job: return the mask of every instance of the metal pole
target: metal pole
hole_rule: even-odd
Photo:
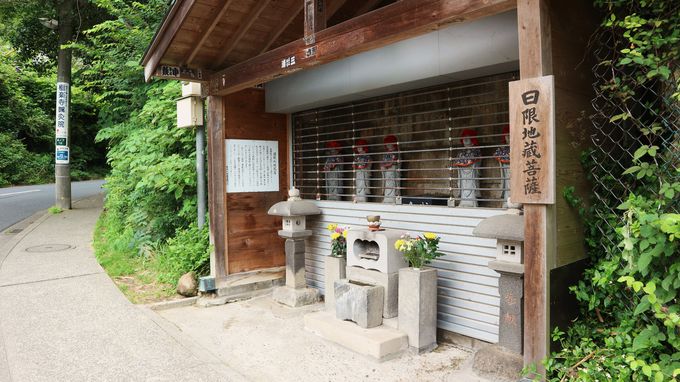
[[[71,209],[71,193],[69,136],[71,65],[72,58],[71,49],[62,49],[61,46],[70,42],[72,35],[72,0],[62,0],[59,9],[58,32],[59,40],[57,79],[55,143],[55,192],[56,206],[63,209]]]
[[[205,129],[203,125],[199,125],[196,129],[196,159],[197,181],[197,197],[198,227],[201,228],[205,225],[206,209],[206,187],[205,164]]]

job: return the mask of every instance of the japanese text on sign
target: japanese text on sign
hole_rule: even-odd
[[[542,77],[510,82],[510,128],[511,196],[512,202],[517,203],[554,204],[555,175],[554,162],[554,140],[553,76]]]
[[[278,145],[278,141],[250,140],[226,139],[226,161],[227,193],[246,192],[266,192],[279,191],[279,168]]]
[[[57,82],[56,113],[56,133],[55,131],[56,138],[68,138],[68,133],[69,123],[68,119],[69,97],[69,83]]]
[[[64,82],[58,82],[57,85],[56,102],[55,135],[56,150],[55,155],[57,164],[69,164],[68,136],[69,126],[69,84]]]

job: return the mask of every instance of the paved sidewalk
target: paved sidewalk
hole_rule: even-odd
[[[244,380],[242,376],[186,337],[177,329],[159,324],[154,314],[131,304],[119,291],[94,258],[91,244],[93,229],[101,210],[102,195],[75,203],[74,209],[57,215],[46,215],[36,220],[0,248],[0,382],[49,381],[232,381]]]

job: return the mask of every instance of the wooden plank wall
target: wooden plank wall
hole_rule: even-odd
[[[289,148],[287,130],[287,117],[283,114],[266,113],[264,107],[264,91],[260,89],[247,89],[225,97],[225,139],[275,140],[279,142],[280,192],[228,193],[226,199],[226,226],[228,274],[285,265],[284,241],[276,234],[281,225],[281,218],[266,215],[270,206],[286,198],[289,181]]]

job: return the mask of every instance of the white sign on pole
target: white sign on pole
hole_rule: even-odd
[[[55,140],[56,150],[56,164],[69,164],[68,138],[69,124],[69,84],[64,82],[57,82],[56,112]]]
[[[279,158],[277,141],[255,140],[225,139],[227,193],[250,192],[279,192]]]
[[[65,146],[56,146],[55,157],[55,163],[58,164],[68,164],[69,162],[69,147]]]

